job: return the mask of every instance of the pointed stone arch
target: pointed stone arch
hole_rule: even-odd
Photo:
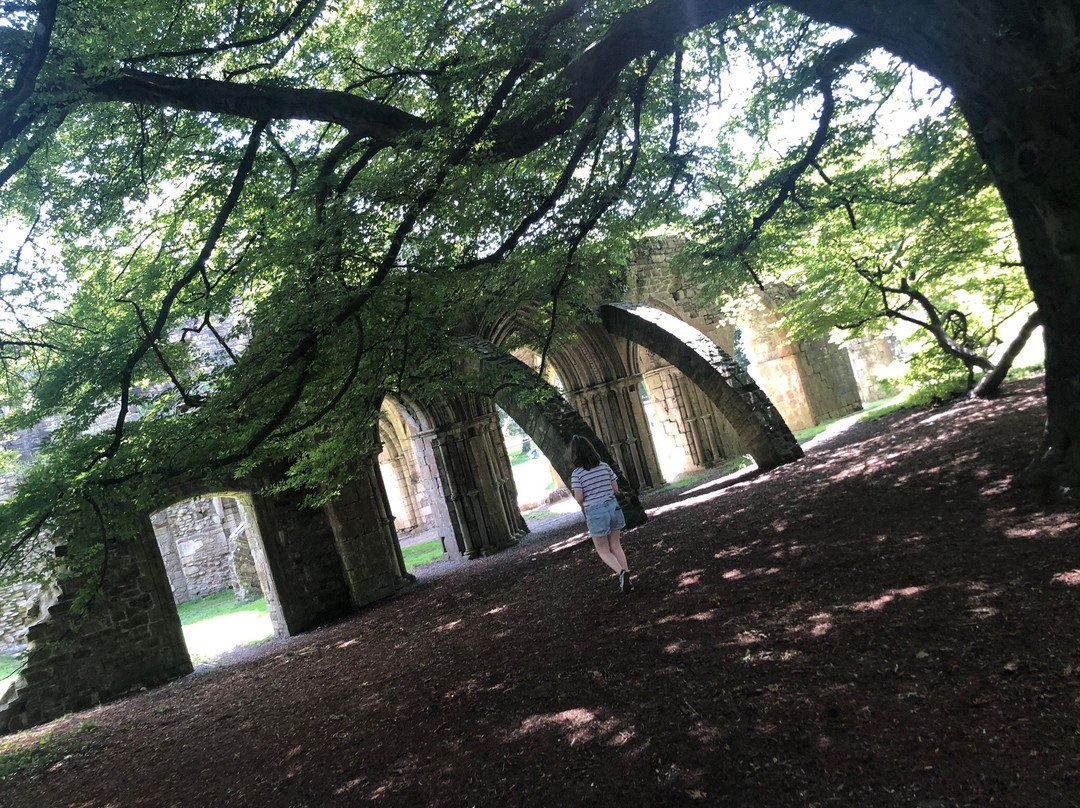
[[[759,467],[769,469],[801,458],[804,454],[780,414],[756,384],[727,353],[694,327],[671,315],[651,307],[632,303],[616,303],[602,305],[600,311],[604,325],[611,333],[643,346],[670,362],[699,387],[727,418]]]
[[[663,479],[648,417],[641,394],[642,377],[635,346],[605,330],[600,323],[582,323],[576,327],[574,338],[553,346],[547,356],[547,367],[557,373],[562,397],[586,422],[595,438],[594,445],[603,447],[634,490],[643,491],[659,486]],[[475,334],[501,350],[523,328],[522,315],[508,317]]]
[[[636,490],[621,472],[601,440],[584,419],[562,396],[557,389],[539,376],[522,361],[479,336],[460,337],[460,344],[477,355],[483,369],[499,382],[492,392],[493,399],[529,436],[564,480],[569,480],[573,470],[570,454],[570,440],[576,434],[589,438],[603,460],[611,465],[619,475],[620,498],[628,528],[644,524],[647,519]]]
[[[439,530],[445,558],[476,558],[497,552],[516,543],[529,530],[518,506],[512,467],[504,445],[497,412],[490,398],[461,391],[421,401],[412,399],[398,401],[415,423],[418,430],[414,437],[420,476],[428,492],[435,529]]]

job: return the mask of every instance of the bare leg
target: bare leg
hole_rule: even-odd
[[[595,549],[601,560],[615,572],[617,573],[624,569],[619,558],[612,551],[610,544],[611,534],[607,536],[599,537],[592,537]],[[619,556],[622,556],[622,551],[620,546],[619,551]]]
[[[620,565],[619,569],[629,571],[629,567],[623,550],[621,546],[621,530],[612,530],[608,538],[608,544],[611,553]]]

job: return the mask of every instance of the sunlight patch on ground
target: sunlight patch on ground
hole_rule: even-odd
[[[700,578],[704,571],[700,569],[685,572],[680,575],[678,585],[683,588],[695,585],[700,582]]]
[[[811,616],[807,619],[813,623],[810,632],[812,636],[818,637],[823,636],[831,629],[833,625],[830,613],[820,613]]]
[[[803,624],[796,624],[789,626],[786,630],[788,634],[797,635],[801,635],[808,634],[813,637],[821,637],[825,635],[834,627],[832,614],[828,612],[818,612],[806,617]]]
[[[684,495],[693,496],[709,492],[720,486],[730,487],[737,483],[745,481],[749,482],[758,475],[758,468],[754,462],[728,474],[708,480],[697,485],[689,487],[685,490]]]
[[[888,604],[899,598],[912,597],[927,590],[927,587],[910,587],[889,590],[879,597],[873,600],[863,601],[853,604],[850,608],[855,611],[880,611]]]
[[[717,498],[727,491],[727,487],[709,493],[687,498],[680,501],[674,502],[646,510],[647,517],[652,518],[709,502]]]
[[[716,615],[716,610],[711,609],[706,611],[697,613],[692,615],[669,615],[656,621],[656,625],[663,625],[671,623],[676,623],[688,621],[696,621],[701,622],[713,619]]]
[[[762,632],[752,630],[741,632],[736,636],[735,643],[740,646],[747,646],[757,644],[767,639],[768,635]]]
[[[589,540],[585,532],[574,535],[564,540],[553,544],[537,552],[536,555],[541,555],[560,552],[581,544]]]
[[[536,733],[548,730],[554,730],[568,739],[571,746],[599,739],[606,736],[608,746],[623,746],[633,738],[633,732],[620,727],[620,722],[612,718],[601,721],[594,712],[583,708],[576,708],[556,713],[535,715],[525,718],[518,729],[510,733],[508,740],[520,740]]]
[[[252,611],[243,611],[216,617],[183,627],[186,645],[193,661],[206,662],[213,660],[242,645],[251,645],[271,638],[274,634],[272,622],[266,614]]]
[[[714,554],[714,558],[718,560],[737,557],[751,553],[758,540],[746,545],[729,547]]]
[[[781,570],[776,567],[771,567],[767,568],[758,568],[746,570],[735,568],[724,573],[722,577],[727,580],[739,580],[747,577],[756,576],[766,576],[778,574]]]
[[[1080,522],[1077,522],[1073,516],[1057,513],[1051,513],[1040,515],[1035,515],[1027,524],[1009,529],[1005,534],[1007,538],[1024,539],[1070,538],[1075,537],[1080,528]]]

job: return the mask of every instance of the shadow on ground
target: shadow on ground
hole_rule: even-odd
[[[265,648],[234,667],[199,675],[45,728],[73,750],[67,760],[0,782],[0,804],[20,808],[249,804],[261,806],[920,806],[1073,806],[1080,796],[1080,559],[1076,513],[1036,507],[1006,482],[1032,456],[1042,423],[1041,379],[1015,384],[1003,400],[900,413],[815,442],[804,461],[762,474],[750,471],[645,499],[651,519],[625,539],[639,588],[622,598],[573,518],[535,532],[514,550],[478,562],[426,566],[410,589],[342,623]],[[41,731],[18,736],[22,746],[38,742]]]

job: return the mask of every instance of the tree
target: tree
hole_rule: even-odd
[[[1080,252],[1075,248],[1080,231],[1080,208],[1078,204],[1080,71],[1076,68],[1078,4],[1064,0],[1019,4],[995,0],[955,0],[884,5],[849,0],[798,0],[787,4],[815,18],[846,27],[931,74],[951,89],[1013,223],[1024,269],[1043,322],[1046,351],[1047,422],[1041,448],[1021,480],[1045,488],[1075,488],[1080,477],[1080,358],[1075,347],[1080,343]]]
[[[683,248],[685,268],[704,290],[734,310],[749,303],[744,285],[783,284],[788,290],[779,306],[791,338],[826,337],[837,329],[858,332],[880,330],[882,321],[900,321],[919,329],[925,350],[942,355],[930,364],[965,370],[968,389],[973,388],[976,368],[986,373],[978,394],[993,396],[1031,330],[1023,328],[997,374],[990,353],[1000,345],[1000,327],[1032,304],[1006,212],[962,120],[943,88],[893,57],[851,49],[852,39],[836,44],[834,28],[795,24],[790,11],[772,10],[756,18],[727,49],[739,61],[761,66],[746,98],[733,99],[714,157],[706,170],[702,188],[715,200],[693,220],[694,238]],[[845,50],[858,60],[837,59]]]
[[[725,0],[573,1],[551,7],[410,1],[361,8],[316,1],[182,4],[134,0],[115,10],[82,0],[3,0],[0,40],[0,185],[5,222],[22,224],[0,287],[8,311],[0,341],[10,429],[57,414],[64,419],[50,452],[4,509],[6,549],[13,552],[45,527],[57,538],[91,546],[102,535],[131,529],[107,521],[148,500],[159,481],[207,470],[237,474],[260,463],[288,460],[296,483],[331,493],[374,418],[374,403],[384,391],[435,393],[455,383],[450,327],[470,307],[485,321],[535,302],[534,341],[542,353],[567,329],[566,312],[580,316],[596,276],[615,266],[635,221],[651,221],[688,187],[686,136],[703,104],[693,50],[739,20],[751,4]],[[839,52],[882,46],[950,86],[1014,223],[1024,265],[1046,328],[1048,413],[1046,440],[1033,468],[1046,485],[1074,485],[1080,468],[1077,250],[1078,218],[1075,4],[1053,0],[1023,5],[985,0],[880,4],[850,0],[794,0],[791,8],[857,32],[863,41]],[[104,415],[106,430],[87,432]]]

